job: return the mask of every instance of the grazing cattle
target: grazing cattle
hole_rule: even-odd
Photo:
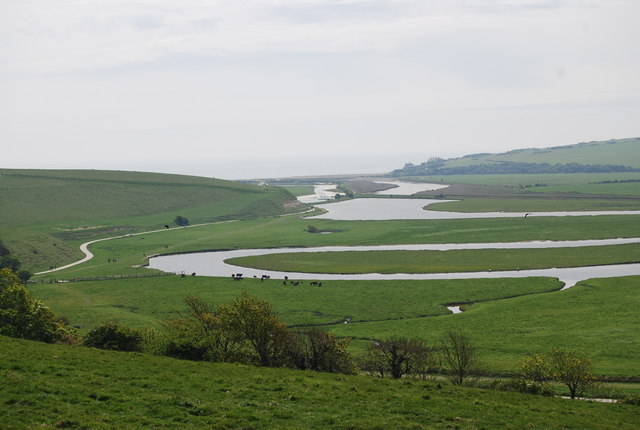
[[[165,229],[169,229],[170,228],[168,224],[166,224],[164,225]]]
[[[192,276],[196,276],[196,272],[194,272],[190,275]]]
[[[286,282],[288,280],[288,276],[285,276],[284,279]]]

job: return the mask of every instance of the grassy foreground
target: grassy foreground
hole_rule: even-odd
[[[636,406],[617,404],[602,404],[451,386],[444,383],[404,380],[394,381],[362,376],[348,376],[246,366],[183,361],[134,353],[121,353],[77,347],[51,345],[0,337],[0,420],[4,429],[51,428],[101,429],[168,428],[346,428],[350,429],[393,428],[446,428],[479,429],[501,428],[634,429],[640,416],[640,409]]]

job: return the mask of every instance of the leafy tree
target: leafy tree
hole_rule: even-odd
[[[0,268],[7,268],[16,273],[18,272],[21,266],[21,263],[18,258],[11,254],[10,250],[0,241]]]
[[[319,233],[319,229],[316,226],[310,225],[307,228],[307,232],[312,233]]]
[[[196,296],[188,296],[184,299],[190,314],[185,317],[173,318],[163,323],[167,333],[164,353],[172,357],[194,360],[203,360],[220,362],[229,361],[243,361],[239,352],[241,339],[235,338],[232,333],[226,330],[217,312],[212,306]]]
[[[181,215],[179,215],[175,217],[174,223],[180,226],[185,226],[189,225],[189,222],[187,218]]]
[[[0,334],[13,337],[42,341],[51,343],[66,340],[76,339],[75,329],[67,327],[64,318],[56,314],[39,300],[33,299],[29,292],[18,277],[8,268],[1,268],[0,273]]]
[[[21,269],[22,270],[18,270],[16,273],[19,279],[24,283],[25,283],[31,278],[32,274],[31,272],[27,270]]]
[[[218,313],[223,325],[223,329],[235,338],[242,339],[254,351],[258,363],[262,366],[276,367],[283,366],[292,366],[295,357],[290,352],[295,350],[295,336],[284,324],[277,319],[276,315],[268,301],[249,296],[245,291],[241,296],[228,305],[219,306]]]
[[[467,378],[478,376],[482,366],[477,349],[471,341],[468,335],[461,330],[457,329],[452,329],[447,332],[441,342],[441,356],[443,366],[448,373],[452,382],[456,385],[462,385]]]
[[[579,356],[576,352],[559,349],[554,349],[549,355],[549,359],[551,366],[553,379],[564,384],[569,389],[571,398],[574,399],[578,393],[591,386],[595,383],[595,378],[593,374],[591,361],[585,357]]]
[[[333,334],[314,328],[302,332],[297,334],[297,348],[296,367],[303,370],[312,370],[326,372],[351,374],[355,372],[355,366],[352,358],[347,349],[351,339],[337,339]]]
[[[93,347],[102,349],[124,351],[141,351],[143,338],[141,332],[137,330],[120,324],[116,322],[108,322],[95,327],[84,337],[83,342],[85,346]]]
[[[538,353],[524,356],[521,362],[518,374],[521,379],[535,383],[543,386],[552,379],[553,375],[550,361],[548,355]]]
[[[363,363],[366,369],[378,372],[383,378],[385,374],[390,374],[392,378],[401,378],[404,374],[418,373],[422,374],[434,367],[429,364],[433,356],[432,351],[421,338],[392,337],[384,341],[379,341],[371,342],[367,347]]]

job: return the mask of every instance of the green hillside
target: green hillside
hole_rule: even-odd
[[[55,265],[68,262],[71,255],[79,255],[75,249],[78,242],[106,236],[163,228],[165,224],[173,227],[177,214],[186,217],[191,225],[224,220],[278,215],[301,209],[292,194],[282,188],[258,186],[202,177],[135,172],[81,170],[20,170],[0,169],[0,239],[30,268],[42,268],[44,264]],[[42,255],[47,255],[46,262],[42,261]]]
[[[134,353],[124,353],[60,345],[51,345],[0,336],[0,421],[4,429],[51,428],[99,429],[178,428],[240,428],[249,429],[272,428],[331,428],[344,429],[401,428],[520,429],[524,428],[615,429],[623,430],[635,428],[640,414],[638,406],[622,404],[601,404],[450,385],[444,381],[393,380],[362,376],[351,376],[228,364],[194,362]]]
[[[392,171],[393,176],[456,175],[471,174],[543,174],[566,173],[605,173],[614,172],[619,173],[640,171],[640,138],[629,138],[595,142],[584,142],[572,145],[544,148],[519,149],[499,154],[482,153],[469,155],[459,158],[447,159],[433,158],[418,165],[407,164],[404,168]]]

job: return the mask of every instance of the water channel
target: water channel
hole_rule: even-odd
[[[595,246],[634,243],[640,243],[640,238],[566,241],[542,241],[499,243],[449,244],[392,245],[376,246],[339,246],[308,248],[252,249],[170,255],[154,257],[149,260],[149,268],[176,273],[194,273],[205,276],[229,277],[233,274],[241,273],[246,277],[259,277],[266,275],[283,280],[286,275],[289,279],[307,280],[382,280],[405,279],[463,279],[486,278],[555,277],[565,283],[565,288],[571,287],[581,280],[593,278],[640,275],[640,263],[632,264],[508,271],[464,272],[451,273],[387,274],[372,273],[354,274],[335,274],[284,272],[254,269],[232,265],[224,261],[231,258],[279,253],[362,251],[387,250],[432,250],[554,248],[564,247]]]
[[[285,272],[260,270],[230,265],[225,260],[238,257],[278,253],[346,251],[401,250],[506,249],[547,248],[614,245],[640,242],[640,238],[564,241],[537,241],[502,243],[436,244],[368,246],[341,246],[310,248],[252,249],[170,255],[150,258],[148,267],[168,272],[227,277],[241,272],[245,277],[260,277],[265,274],[273,278],[305,280],[341,280],[444,279],[507,278],[532,277],[551,277],[561,279],[567,289],[584,279],[640,275],[640,263],[566,268],[554,268],[529,270],[406,274],[402,273],[390,274],[367,273],[361,274],[332,274]],[[423,199],[373,199],[351,200],[321,205],[328,212],[315,218],[346,220],[438,219],[483,218],[543,216],[587,216],[629,214],[639,215],[640,211],[554,212],[518,213],[461,213],[425,210],[424,207],[443,200]],[[324,185],[316,189],[316,194],[299,198],[308,201],[320,201],[328,197],[335,185]],[[403,183],[397,183],[399,189],[406,193],[412,193],[443,186],[436,184],[412,184],[403,188]]]

